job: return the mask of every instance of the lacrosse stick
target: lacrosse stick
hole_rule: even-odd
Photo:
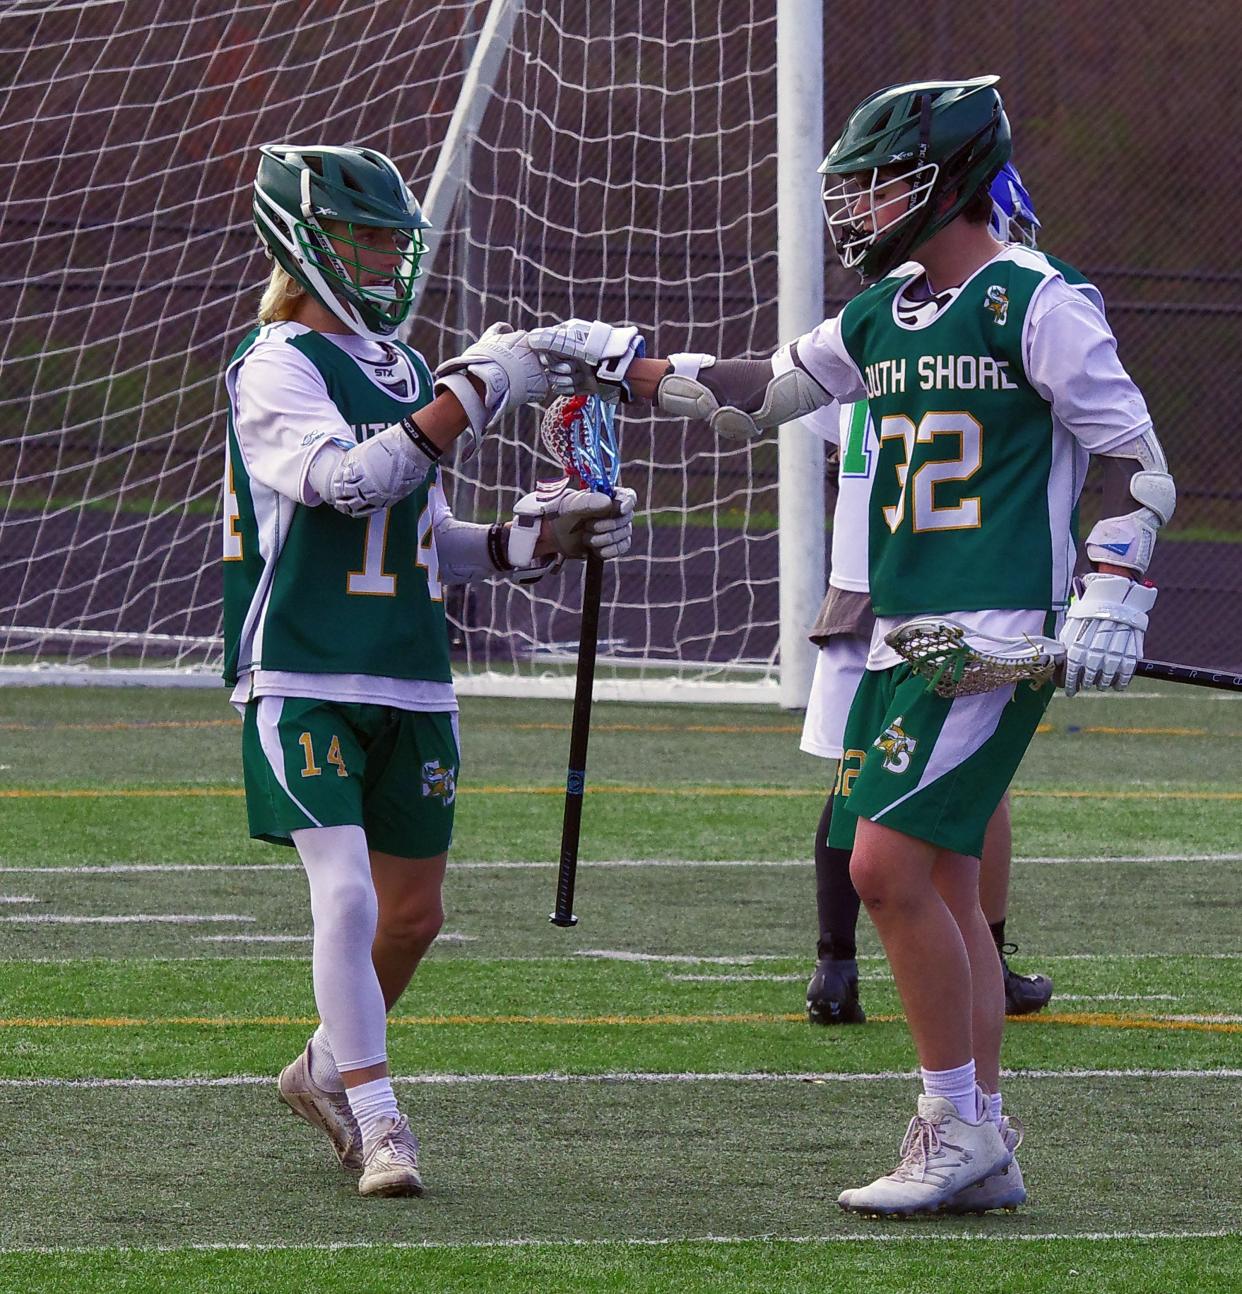
[[[886,636],[886,642],[910,664],[914,673],[928,680],[929,688],[944,697],[970,696],[1026,681],[1035,689],[1056,677],[1064,662],[1064,647],[1058,640],[1034,635],[1019,639],[1002,639],[969,630],[958,622],[938,617],[924,617],[909,622]],[[1135,670],[1136,676],[1242,692],[1242,676],[1224,671],[1140,659]]]
[[[589,550],[585,562],[580,633],[555,911],[549,915],[551,923],[566,928],[576,925],[573,903],[581,825],[602,589],[603,559]],[[579,394],[558,399],[548,408],[540,428],[544,445],[569,476],[571,486],[614,496],[620,471],[614,422],[614,406],[597,397]]]

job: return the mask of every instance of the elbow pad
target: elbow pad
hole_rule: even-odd
[[[364,516],[390,507],[413,492],[439,460],[440,451],[408,417],[340,455],[319,452],[311,462],[307,475],[309,483],[322,500],[348,516]]]
[[[685,418],[706,421],[715,433],[725,438],[745,441],[755,438],[763,431],[804,415],[829,402],[832,397],[804,370],[795,366],[771,377],[761,391],[762,402],[757,410],[750,412],[730,404],[721,404],[716,394],[697,376],[700,370],[716,362],[713,357],[697,355],[669,357],[674,368],[661,379],[657,389],[656,405],[661,411]]]
[[[1176,500],[1176,488],[1172,477],[1165,471],[1148,470],[1136,472],[1130,479],[1130,495],[1141,506],[1134,511],[1118,517],[1103,519],[1097,522],[1088,536],[1086,545],[1088,557],[1095,563],[1110,563],[1137,572],[1140,576],[1145,574],[1150,563],[1158,530],[1173,516]]]

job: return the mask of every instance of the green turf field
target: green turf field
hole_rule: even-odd
[[[303,1045],[313,1019],[307,890],[293,852],[246,840],[236,723],[221,694],[93,689],[0,689],[0,1291],[681,1291],[1225,1291],[1242,1289],[1242,1159],[1234,1126],[1242,1095],[1242,883],[1242,702],[1220,694],[1139,683],[1127,697],[1056,700],[1018,778],[1010,933],[1022,946],[1014,966],[1051,973],[1058,989],[1048,1014],[1011,1024],[1005,1101],[1029,1129],[1021,1157],[1032,1201],[1016,1215],[879,1224],[840,1213],[834,1196],[890,1167],[914,1099],[913,1059],[891,980],[864,917],[864,1027],[832,1032],[806,1025],[801,1002],[815,947],[810,844],[830,766],[797,751],[797,719],[768,709],[598,705],[574,931],[550,927],[570,705],[471,699],[463,703],[464,763],[445,932],[395,1013],[389,1042],[400,1096],[421,1136],[429,1195],[421,1201],[362,1201],[317,1137],[273,1098],[273,1076]]]

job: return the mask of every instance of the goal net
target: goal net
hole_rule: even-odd
[[[33,669],[147,670],[209,681],[221,658],[220,495],[225,416],[221,371],[254,316],[267,269],[249,218],[250,188],[261,142],[363,143],[392,155],[419,194],[427,193],[465,85],[480,116],[463,135],[439,192],[450,196],[409,339],[435,364],[499,318],[525,328],[574,313],[639,324],[656,354],[692,348],[736,355],[769,353],[776,345],[776,52],[774,0],[514,5],[502,53],[479,80],[476,55],[490,5],[245,0],[189,6],[177,1],[18,4],[0,11],[0,48],[11,72],[3,94],[5,287],[0,442],[5,484],[0,527],[0,665]],[[777,650],[776,445],[732,448],[687,423],[622,415],[623,482],[639,492],[636,550],[607,571],[600,638],[599,695],[697,696],[774,696]],[[567,691],[577,635],[580,566],[532,586],[480,584],[452,591],[448,609],[463,689]],[[490,523],[552,466],[538,451],[537,410],[510,421],[473,461],[452,467],[449,493],[457,516]]]

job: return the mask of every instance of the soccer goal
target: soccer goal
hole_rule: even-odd
[[[820,6],[810,0],[525,5],[516,0],[424,6],[237,2],[226,7],[149,3],[16,3],[0,13],[0,37],[14,70],[4,99],[7,277],[2,369],[4,496],[0,550],[0,666],[19,680],[212,682],[220,657],[220,483],[225,414],[221,370],[253,316],[266,271],[249,219],[249,188],[261,142],[362,142],[393,155],[427,202],[436,229],[410,340],[435,363],[499,318],[527,327],[573,313],[637,323],[658,353],[688,348],[758,356],[822,318],[823,228],[813,174],[821,155]],[[607,575],[600,638],[599,696],[802,701],[810,673],[804,634],[823,590],[823,462],[814,439],[795,427],[753,448],[720,444],[704,428],[644,415],[620,419],[625,483],[639,491],[641,515],[635,551]],[[570,694],[581,575],[574,567],[529,589],[498,583],[453,590],[449,611],[462,692]],[[459,517],[492,521],[543,472],[533,409],[451,473],[451,500]]]

